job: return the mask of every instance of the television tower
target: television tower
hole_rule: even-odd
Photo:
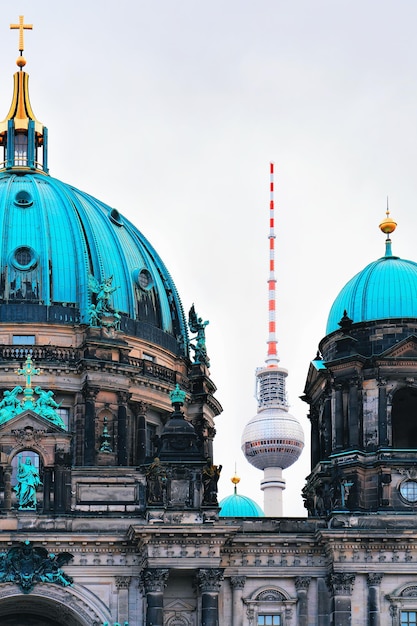
[[[275,229],[274,212],[274,164],[270,162],[270,209],[269,248],[270,252],[268,288],[269,294],[269,304],[268,349],[265,365],[256,370],[256,397],[258,404],[257,414],[247,423],[242,436],[242,450],[247,460],[254,466],[264,471],[261,487],[264,493],[264,514],[269,517],[279,517],[283,516],[282,493],[285,488],[285,480],[282,475],[282,471],[291,465],[299,458],[304,446],[304,433],[299,421],[288,412],[286,385],[287,370],[279,366],[279,360],[277,350],[276,327]]]

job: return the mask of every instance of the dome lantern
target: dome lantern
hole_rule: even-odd
[[[23,16],[19,16],[19,24],[11,24],[10,29],[19,29],[19,56],[16,62],[20,70],[14,74],[14,86],[12,102],[7,116],[0,124],[0,145],[3,149],[3,158],[0,162],[0,168],[9,169],[14,168],[36,170],[48,174],[47,153],[47,128],[35,117],[30,103],[28,86],[29,76],[23,69],[27,62],[23,56],[24,46],[24,30],[33,28],[32,24],[25,24]]]

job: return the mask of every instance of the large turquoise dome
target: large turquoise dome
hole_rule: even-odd
[[[28,75],[20,70],[14,76],[14,92],[8,116],[0,124],[0,145],[3,149],[3,157],[0,161],[0,268],[0,322],[10,321],[67,324],[111,325],[127,334],[138,337],[183,356],[188,355],[188,338],[185,316],[176,288],[164,264],[152,246],[134,225],[113,208],[72,186],[50,176],[48,166],[48,129],[36,119],[29,100]]]
[[[329,313],[326,330],[326,335],[340,329],[339,323],[345,312],[350,319],[355,323],[389,319],[417,318],[417,263],[394,256],[391,251],[391,242],[387,239],[385,256],[369,264],[346,284],[336,298]]]
[[[70,185],[42,173],[5,171],[0,174],[0,259],[2,271],[0,285],[0,320],[8,321],[5,317],[25,321],[25,314],[33,321],[35,315],[39,321],[62,323],[89,323],[89,308],[95,293],[91,289],[91,276],[99,283],[112,276],[112,307],[120,313],[122,330],[129,334],[142,335],[175,350],[178,340],[184,348],[186,333],[185,319],[176,288],[164,264],[154,249],[138,229],[115,209]]]

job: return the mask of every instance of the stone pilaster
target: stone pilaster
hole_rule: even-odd
[[[311,577],[300,577],[295,578],[295,585],[297,593],[297,626],[308,626],[308,589],[311,581]]]
[[[332,596],[332,604],[333,626],[351,626],[351,596],[356,575],[343,572],[332,572],[328,578],[328,583]]]
[[[380,626],[380,592],[379,588],[383,575],[382,573],[368,573],[367,577],[368,591],[368,626]]]
[[[136,465],[144,464],[146,456],[146,413],[148,408],[148,404],[144,402],[138,402],[134,404],[135,427],[134,430],[134,440],[135,444],[133,454],[135,466]]]
[[[232,626],[242,626],[242,610],[243,612],[242,595],[246,580],[246,576],[231,576],[230,582],[232,589]]]
[[[11,510],[11,502],[12,488],[11,484],[12,468],[11,466],[7,466],[4,470],[4,510]]]
[[[162,568],[154,569],[149,568],[143,572],[143,580],[146,596],[147,603],[146,616],[146,626],[164,626],[163,621],[163,592],[166,585],[169,574],[169,569]]]
[[[218,601],[218,595],[222,580],[223,580],[223,569],[212,568],[214,569],[200,569],[198,573],[198,585],[201,596],[202,618],[201,626],[219,626]]]
[[[131,581],[131,577],[125,576],[117,576],[116,579],[116,587],[118,594],[118,621],[121,623],[128,622],[129,616],[129,588]]]
[[[95,465],[96,448],[95,425],[95,418],[96,414],[95,401],[99,390],[86,384],[83,389],[83,393],[85,401],[84,437],[84,466],[91,466]]]

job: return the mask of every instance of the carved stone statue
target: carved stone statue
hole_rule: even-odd
[[[36,491],[37,487],[42,484],[40,479],[38,470],[33,466],[30,458],[28,457],[25,463],[22,462],[22,455],[19,455],[17,474],[17,484],[14,488],[19,502],[19,510],[36,510],[36,502],[37,504]]]
[[[194,304],[193,304],[189,312],[189,328],[192,333],[197,333],[196,341],[195,345],[191,344],[189,345],[194,351],[194,359],[195,363],[202,363],[210,368],[210,364],[206,349],[205,328],[209,323],[209,321],[205,321],[200,317],[198,317],[195,311]]]
[[[156,457],[153,462],[149,467],[146,473],[147,483],[147,500],[148,504],[163,504],[165,497],[165,491],[167,479],[166,469],[162,465],[159,458]]]
[[[203,504],[210,504],[217,505],[217,500],[218,482],[222,468],[222,465],[217,466],[212,464],[208,461],[204,467],[202,471],[203,493]]]

